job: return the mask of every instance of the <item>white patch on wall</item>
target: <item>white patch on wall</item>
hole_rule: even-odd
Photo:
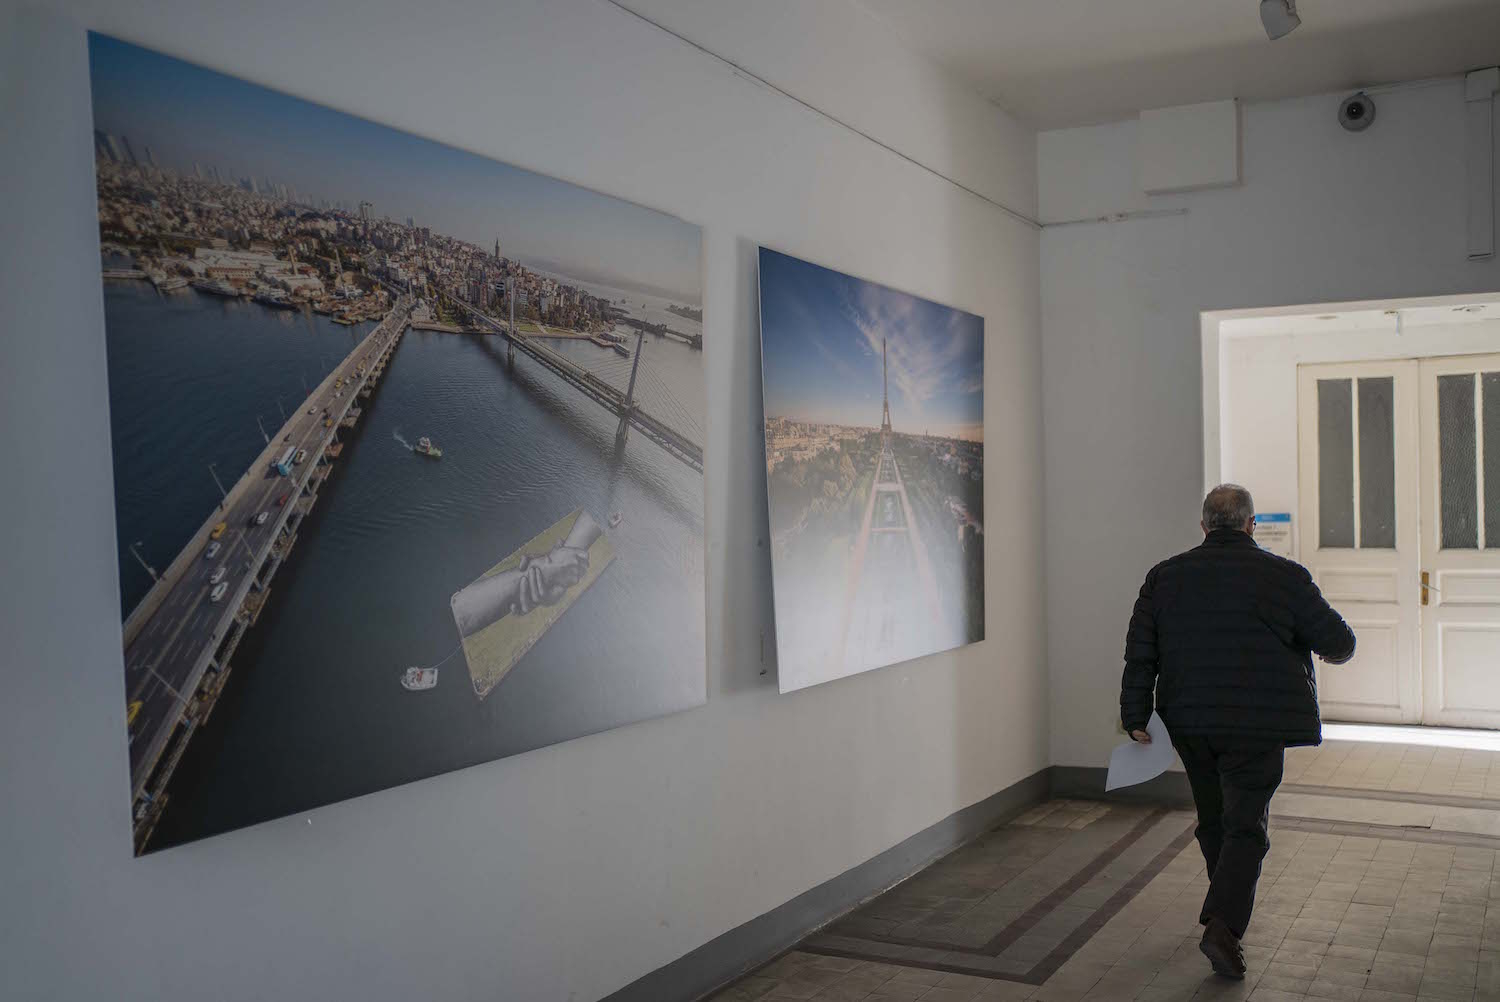
[[[1237,101],[1221,101],[1142,111],[1139,117],[1138,155],[1141,187],[1146,194],[1162,194],[1234,186],[1240,183],[1239,115]]]

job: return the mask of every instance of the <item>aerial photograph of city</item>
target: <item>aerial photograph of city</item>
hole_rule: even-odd
[[[761,247],[759,273],[766,463],[770,511],[778,680],[783,693],[984,639],[983,414],[983,318]]]
[[[128,741],[134,848],[137,855],[704,703],[706,699],[702,479],[705,420],[700,227],[663,213],[357,118],[98,34],[89,37],[125,678],[123,715]]]

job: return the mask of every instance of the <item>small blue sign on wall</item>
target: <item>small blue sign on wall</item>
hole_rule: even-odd
[[[1292,515],[1288,512],[1259,513],[1255,517],[1255,540],[1265,550],[1290,559],[1294,557],[1292,522]]]

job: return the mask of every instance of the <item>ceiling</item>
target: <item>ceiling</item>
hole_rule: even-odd
[[[1046,129],[1132,118],[1139,110],[1236,97],[1246,100],[1274,99],[1452,74],[1500,62],[1500,0],[1298,0],[1301,27],[1274,43],[1265,38],[1256,0],[855,0],[891,25],[908,45],[930,55],[990,99],[1034,127]]]

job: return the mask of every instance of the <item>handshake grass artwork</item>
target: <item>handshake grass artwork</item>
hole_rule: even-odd
[[[614,560],[614,550],[600,525],[581,508],[554,524],[452,597],[451,605],[476,694],[483,700],[537,641]]]

